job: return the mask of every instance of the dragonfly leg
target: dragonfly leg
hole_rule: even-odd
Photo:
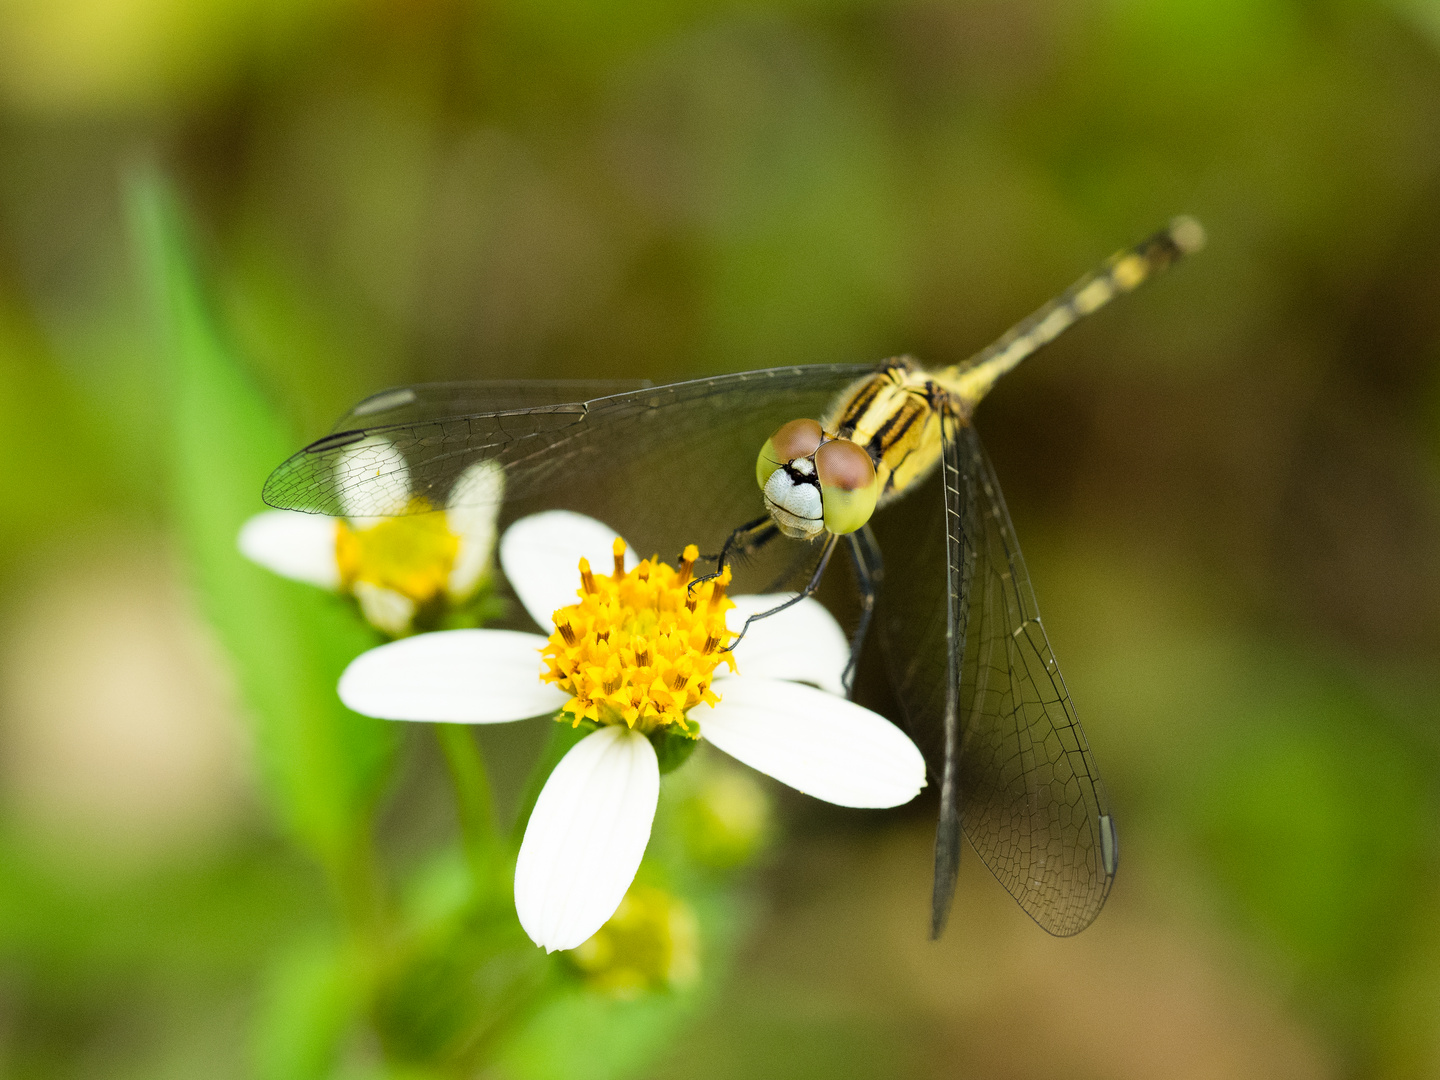
[[[874,613],[878,591],[884,576],[883,558],[879,546],[868,523],[861,529],[846,536],[855,572],[860,606],[859,620],[851,640],[850,658],[842,675],[842,684],[847,695],[851,693],[862,646]]]
[[[700,556],[707,561],[714,560],[717,566],[714,572],[696,577],[690,584],[690,589],[720,576],[736,555],[749,555],[757,551],[780,533],[771,516],[766,515],[739,527],[730,534],[718,556]]]
[[[725,651],[732,651],[743,638],[753,622],[772,616],[797,604],[817,591],[826,569],[839,540],[837,535],[831,534],[827,539],[816,568],[806,586],[795,595],[784,602],[766,611],[754,614],[748,617],[738,636],[729,645]]]

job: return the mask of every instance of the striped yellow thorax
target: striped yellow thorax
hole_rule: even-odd
[[[932,375],[919,369],[908,357],[890,361],[882,370],[859,381],[841,394],[821,423],[826,431],[841,439],[848,439],[866,450],[875,464],[879,490],[877,506],[882,506],[925,477],[938,461],[942,450],[939,407],[948,393]]]

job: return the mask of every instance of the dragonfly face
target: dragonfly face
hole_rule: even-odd
[[[868,451],[849,439],[827,434],[818,422],[809,419],[787,422],[763,446],[757,460],[757,478],[767,510],[782,534],[791,538],[809,540],[825,533],[845,535],[865,526],[873,512],[879,487],[875,465]]]
[[[272,506],[332,514],[392,514],[382,456],[355,452],[379,439],[404,456],[413,493],[441,506],[456,479],[476,461],[492,461],[505,471],[502,521],[557,505],[596,516],[645,551],[674,552],[693,540],[725,562],[739,551],[759,554],[739,571],[763,574],[780,536],[821,541],[804,595],[816,590],[832,553],[843,545],[853,561],[859,596],[856,649],[874,615],[904,727],[924,753],[940,791],[931,928],[938,935],[952,899],[962,834],[1021,907],[1051,934],[1070,935],[1089,926],[1105,902],[1119,861],[1109,802],[1043,627],[998,482],[970,421],[976,405],[999,377],[1078,320],[1203,243],[1199,224],[1182,218],[1140,244],[1119,253],[964,364],[930,372],[904,357],[875,367],[823,365],[767,369],[667,385],[533,382],[436,384],[383,392],[357,405],[333,432],[289,458],[267,481],[263,497]],[[763,506],[764,516],[735,528]]]
[[[923,482],[939,464],[943,450],[942,417],[947,412],[964,420],[975,402],[967,401],[955,368],[930,374],[908,357],[888,361],[880,370],[857,381],[838,396],[822,421],[798,420],[785,424],[764,444],[757,462],[757,480],[764,495],[766,508],[784,536],[810,540],[824,533],[846,535],[864,527],[874,512]]]

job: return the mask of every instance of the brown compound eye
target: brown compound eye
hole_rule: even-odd
[[[873,514],[878,494],[878,482],[873,461],[863,447],[844,439],[837,439],[825,443],[815,454],[816,470],[822,493],[825,526],[830,532],[838,534],[850,533],[864,526]]]
[[[796,458],[808,457],[816,453],[824,438],[820,423],[809,419],[798,419],[783,425],[772,437],[770,441],[780,459],[787,462]]]
[[[757,459],[757,483],[762,489],[775,470],[797,458],[807,458],[816,453],[824,438],[820,423],[809,419],[799,419],[784,424],[764,445]]]

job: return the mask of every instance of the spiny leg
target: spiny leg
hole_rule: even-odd
[[[847,697],[851,693],[862,646],[874,613],[878,590],[884,576],[884,566],[881,551],[869,524],[847,536],[848,544],[855,572],[860,605],[860,617],[851,641],[850,657],[842,676],[842,683]]]
[[[753,554],[780,534],[778,527],[770,516],[766,515],[743,525],[734,530],[726,540],[719,555],[700,557],[707,561],[714,560],[716,564],[715,572],[697,577],[691,581],[689,588],[693,590],[696,586],[719,577],[737,552],[746,555]]]
[[[729,645],[726,651],[733,651],[743,638],[753,622],[775,615],[797,604],[817,591],[831,557],[838,543],[839,536],[831,534],[827,538],[817,566],[806,586],[793,597],[782,603],[766,611],[754,614],[748,617],[738,636]]]

